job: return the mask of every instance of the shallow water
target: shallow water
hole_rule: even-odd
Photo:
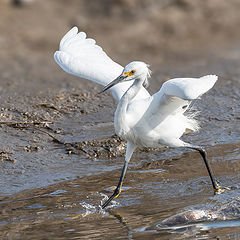
[[[111,193],[120,176],[125,148],[123,142],[113,136],[113,113],[116,106],[110,94],[96,95],[100,88],[87,83],[81,90],[70,87],[65,90],[53,90],[36,96],[30,92],[29,96],[2,90],[2,98],[6,100],[1,111],[2,119],[10,119],[14,122],[21,122],[31,120],[38,121],[49,120],[49,124],[1,125],[0,144],[2,150],[1,157],[0,193],[1,199],[0,234],[2,239],[240,239],[240,226],[239,215],[207,221],[177,225],[170,228],[160,228],[158,223],[171,216],[189,210],[204,210],[215,209],[238,197],[240,192],[240,142],[239,138],[240,110],[239,100],[240,94],[239,81],[240,77],[239,62],[235,51],[230,51],[223,57],[217,57],[208,61],[190,61],[185,64],[170,64],[162,67],[161,71],[154,71],[150,92],[157,91],[163,79],[167,77],[199,75],[203,73],[216,73],[221,77],[214,88],[193,105],[193,110],[202,112],[196,117],[202,127],[199,133],[185,135],[183,140],[205,146],[214,174],[221,185],[231,189],[222,194],[214,196],[204,164],[197,152],[175,149],[147,149],[135,152],[129,166],[121,195],[105,210],[101,210],[99,206]],[[54,136],[64,144],[53,142]]]

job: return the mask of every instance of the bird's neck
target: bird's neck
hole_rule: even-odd
[[[146,78],[142,78],[140,79],[136,79],[134,82],[125,93],[122,97],[119,103],[115,113],[115,121],[114,119],[115,128],[117,132],[122,130],[120,126],[124,126],[127,128],[126,122],[127,123],[126,119],[127,109],[128,105],[131,101],[137,94],[143,86],[143,82],[144,82]],[[119,135],[122,135],[120,134],[116,133]],[[126,128],[125,130],[127,130]]]
[[[126,111],[126,109],[129,103],[137,94],[143,86],[143,82],[144,82],[146,78],[138,78],[140,79],[135,79],[135,81],[133,83],[124,94],[121,99],[119,103],[120,107],[124,110]]]

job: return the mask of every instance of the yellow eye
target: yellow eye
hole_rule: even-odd
[[[135,70],[131,70],[133,71],[129,72],[129,76],[132,76],[135,72]]]

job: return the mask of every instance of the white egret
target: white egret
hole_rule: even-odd
[[[151,96],[144,87],[150,75],[150,71],[147,64],[137,61],[131,62],[124,68],[110,59],[102,49],[102,48],[95,44],[95,40],[87,38],[84,32],[78,32],[77,27],[74,27],[61,39],[59,51],[56,51],[54,57],[56,61],[62,69],[71,74],[88,79],[105,86],[102,92],[110,88],[115,99],[119,101],[114,118],[114,126],[117,135],[127,141],[127,146],[124,164],[119,182],[113,194],[101,207],[104,208],[115,198],[120,194],[123,181],[128,165],[133,153],[136,148],[149,147],[159,148],[163,146],[189,148],[199,151],[204,161],[215,193],[219,193],[223,191],[217,183],[214,178],[208,163],[205,150],[202,147],[193,145],[182,141],[180,137],[188,130],[196,131],[199,127],[196,121],[185,113],[192,100],[196,99],[213,87],[218,78],[216,75],[209,75],[198,78],[178,78],[172,79],[164,83],[159,91]]]

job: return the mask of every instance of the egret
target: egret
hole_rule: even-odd
[[[135,149],[138,148],[148,147],[159,148],[164,146],[186,148],[197,150],[203,159],[209,175],[215,193],[221,193],[223,190],[214,179],[212,172],[207,161],[206,152],[203,147],[184,142],[179,138],[188,130],[195,131],[199,129],[198,122],[193,117],[186,113],[191,101],[198,98],[212,88],[218,79],[217,75],[209,75],[198,78],[177,78],[166,81],[158,92],[151,96],[145,88],[148,82],[151,72],[148,65],[143,62],[138,61],[134,61],[125,66],[124,68],[109,58],[105,52],[96,44],[95,40],[86,37],[85,32],[78,32],[78,27],[73,27],[60,41],[59,51],[56,51],[54,55],[55,60],[63,70],[69,73],[95,82],[104,86],[102,92],[111,89],[114,98],[119,102],[114,117],[114,126],[116,134],[123,139],[127,141],[127,145],[125,159],[120,178],[117,186],[114,192],[102,206],[103,209],[114,199],[120,194],[123,181],[129,162]]]

